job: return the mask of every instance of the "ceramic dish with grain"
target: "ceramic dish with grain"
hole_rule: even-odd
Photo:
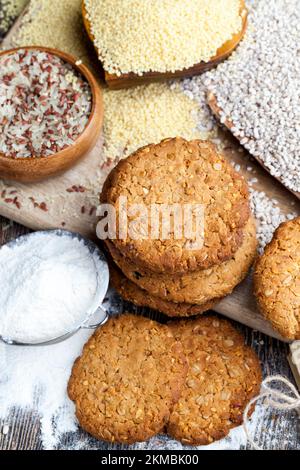
[[[100,135],[103,121],[103,106],[101,89],[94,77],[87,67],[68,54],[54,49],[34,46],[17,48],[0,53],[0,62],[7,67],[7,73],[1,75],[0,90],[0,125],[2,132],[0,139],[0,178],[9,180],[24,182],[33,182],[42,180],[61,173],[70,168],[93,148]],[[13,71],[15,57],[18,74]],[[86,107],[82,105],[84,96]],[[37,136],[47,136],[39,140]],[[21,121],[20,130],[17,125]],[[58,81],[53,81],[54,76]]]

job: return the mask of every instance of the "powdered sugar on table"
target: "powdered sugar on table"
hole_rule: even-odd
[[[0,336],[12,340],[24,343],[37,343],[52,340],[70,332],[83,323],[94,300],[98,286],[96,266],[92,255],[84,242],[66,235],[58,236],[52,233],[38,232],[0,249],[0,303],[1,307],[0,320]]]

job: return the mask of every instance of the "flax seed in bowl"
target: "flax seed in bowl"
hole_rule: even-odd
[[[0,178],[26,182],[37,181],[59,173],[69,168],[94,146],[101,130],[103,118],[103,110],[101,90],[91,72],[83,65],[67,54],[53,49],[38,47],[25,47],[0,53]]]

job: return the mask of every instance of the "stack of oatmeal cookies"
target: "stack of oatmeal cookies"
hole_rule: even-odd
[[[112,207],[116,219],[114,236],[110,231],[105,243],[110,254],[111,282],[123,298],[139,306],[145,306],[159,311],[171,317],[185,317],[203,313],[228,294],[245,278],[256,257],[257,251],[256,229],[254,220],[250,213],[249,198],[247,184],[212,143],[200,140],[188,141],[181,138],[165,139],[159,145],[148,145],[120,162],[112,171],[103,187],[101,203]]]
[[[261,370],[258,358],[252,349],[246,345],[243,336],[226,320],[221,320],[213,316],[204,316],[197,319],[183,319],[164,325],[140,316],[125,314],[118,317],[112,317],[103,328],[98,329],[85,345],[81,356],[75,361],[68,387],[69,396],[76,406],[76,414],[81,427],[98,439],[126,444],[144,441],[163,432],[184,444],[195,445],[205,445],[222,438],[242,422],[244,410],[251,399],[259,393],[261,382]]]
[[[100,219],[97,230],[99,238],[105,240],[113,285],[125,299],[137,305],[153,308],[171,317],[187,317],[207,311],[220,299],[230,293],[247,274],[256,256],[257,248],[255,223],[250,213],[248,189],[244,180],[227,162],[212,143],[198,140],[189,142],[181,138],[172,138],[143,148],[120,162],[110,174],[103,188],[101,198]],[[85,346],[81,357],[76,360],[69,383],[68,392],[76,407],[76,413],[81,426],[98,439],[128,444],[146,440],[162,432],[184,444],[193,445],[209,444],[227,435],[230,430],[242,422],[244,412],[249,401],[259,393],[262,376],[258,359],[239,332],[227,321],[211,315],[174,320],[165,325],[136,315],[124,314],[118,317],[112,317],[103,328],[98,329]]]

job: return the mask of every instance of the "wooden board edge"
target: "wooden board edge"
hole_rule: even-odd
[[[223,299],[220,303],[215,306],[214,309],[217,313],[239,323],[247,326],[254,330],[258,331],[268,336],[278,340],[284,343],[289,343],[290,341],[284,338],[272,328],[272,326],[258,311],[254,316],[253,312],[247,312],[246,307],[243,311],[243,318],[231,305],[235,302],[233,293]]]

